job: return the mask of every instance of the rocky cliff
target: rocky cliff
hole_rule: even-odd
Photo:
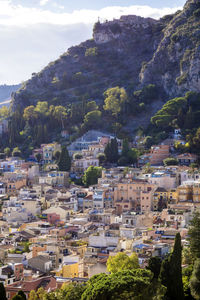
[[[200,91],[200,0],[191,0],[186,2],[183,10],[176,13],[172,19],[167,24],[163,31],[163,37],[158,46],[152,58],[142,69],[140,73],[140,80],[142,84],[153,83],[163,86],[169,96],[183,95],[187,90]]]
[[[67,105],[73,102],[79,102],[82,98],[95,100],[101,104],[103,100],[103,93],[107,88],[119,85],[124,87],[131,91],[135,90],[152,82],[164,90],[169,97],[183,94],[188,90],[200,91],[200,0],[190,0],[186,2],[183,10],[176,13],[157,20],[135,16],[123,16],[118,20],[102,23],[96,23],[94,27],[93,38],[75,47],[72,47],[57,60],[51,63],[43,70],[37,74],[34,73],[31,79],[27,81],[19,91],[13,94],[13,107],[20,106],[23,108],[38,101],[49,101],[49,103]]]

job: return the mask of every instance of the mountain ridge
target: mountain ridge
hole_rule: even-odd
[[[17,110],[22,114],[27,106],[36,106],[38,102],[47,102],[49,107],[63,106],[66,110],[65,129],[80,135],[86,130],[84,125],[86,114],[91,111],[86,109],[87,103],[94,102],[92,107],[98,106],[90,113],[101,116],[101,127],[105,130],[113,130],[113,128],[121,128],[133,136],[138,127],[148,128],[151,119],[162,107],[165,102],[174,97],[184,96],[189,91],[200,92],[200,2],[196,0],[188,0],[182,11],[178,11],[174,14],[165,16],[158,20],[130,15],[102,23],[98,22],[94,25],[93,38],[68,49],[57,61],[52,62],[39,73],[33,73],[31,78],[12,96],[12,105],[13,111]],[[127,94],[126,104],[121,103],[120,114],[116,117],[104,109],[106,93],[110,88],[116,88],[115,92],[123,88]],[[97,129],[99,122],[90,122],[89,129]],[[60,136],[59,128],[54,136]],[[76,117],[71,116],[76,112]],[[20,129],[24,133],[22,125]]]

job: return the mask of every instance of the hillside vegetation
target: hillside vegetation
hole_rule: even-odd
[[[183,10],[171,15],[166,16],[158,20],[133,16],[123,16],[119,19],[108,22],[95,24],[92,39],[71,48],[58,59],[48,65],[45,69],[38,73],[33,73],[31,79],[24,83],[22,87],[12,96],[12,109],[9,127],[9,142],[6,137],[1,146],[8,144],[12,147],[18,144],[29,150],[43,142],[54,140],[61,141],[61,130],[67,130],[71,141],[90,129],[99,129],[112,132],[123,138],[134,135],[140,126],[147,128],[152,116],[153,131],[162,131],[168,124],[171,129],[174,125],[181,127],[179,118],[176,122],[177,116],[165,117],[166,106],[162,107],[167,100],[177,97],[179,98],[167,104],[178,114],[190,113],[196,108],[185,100],[180,100],[189,91],[200,92],[200,80],[199,75],[200,59],[199,19],[200,4],[199,0],[188,0],[185,5]],[[198,120],[198,112],[195,112],[195,120]]]

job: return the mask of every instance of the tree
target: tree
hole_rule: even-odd
[[[16,294],[16,295],[12,297],[12,300],[24,300],[24,298],[20,295]]]
[[[128,160],[128,161],[130,164],[134,164],[137,163],[138,157],[138,150],[135,148],[133,148],[129,150],[127,154]]]
[[[187,129],[192,129],[194,126],[194,119],[195,121],[193,110],[192,112],[192,108],[190,105],[188,112],[186,114],[185,118],[184,127]]]
[[[189,265],[188,267],[184,267],[182,271],[182,274],[183,286],[185,299],[192,300],[194,299],[191,294],[191,290],[190,281],[192,275],[193,269],[193,265]]]
[[[83,125],[85,129],[98,128],[100,125],[102,121],[101,117],[102,115],[101,111],[97,110],[93,110],[95,111],[91,111],[86,114],[84,118],[84,123]]]
[[[129,149],[130,151],[129,142],[127,138],[123,140],[122,149],[122,155],[123,157],[127,157],[128,155]]]
[[[151,118],[151,122],[156,125],[156,126],[161,128],[165,128],[169,127],[174,119],[177,119],[178,113],[181,107],[183,110],[187,105],[187,99],[184,97],[178,97],[180,98],[175,98],[168,101],[163,105],[162,109],[157,112],[156,115]]]
[[[65,120],[67,116],[66,109],[66,108],[62,106],[55,106],[54,109],[54,115],[55,119],[59,120],[57,121],[61,123],[62,127],[63,130],[64,128],[64,118]]]
[[[190,282],[191,293],[194,298],[195,299],[199,300],[200,298],[200,258],[197,258],[195,262],[193,272],[191,277]]]
[[[99,161],[99,163],[100,165],[104,163],[106,159],[106,157],[104,153],[98,153],[97,157]]]
[[[162,263],[159,277],[161,281],[161,282],[167,289],[165,297],[165,299],[172,300],[180,300],[184,299],[183,285],[182,280],[182,269],[181,267],[182,253],[181,238],[180,233],[176,233],[175,241],[173,251]]]
[[[69,284],[63,284],[61,290],[63,297],[62,299],[72,300],[76,300],[81,299],[81,297],[86,288],[86,285],[84,284],[75,283],[71,283]]]
[[[63,145],[61,152],[61,153],[58,164],[59,170],[60,171],[70,171],[71,167],[71,159],[68,152],[67,148],[64,146]]]
[[[108,271],[112,273],[116,273],[120,271],[126,270],[130,270],[139,268],[139,264],[137,254],[133,252],[131,256],[129,256],[121,251],[114,256],[109,256],[108,260],[107,261],[107,267]]]
[[[192,141],[192,143],[194,144],[194,148],[198,153],[200,149],[200,128],[198,128],[194,137]]]
[[[74,159],[78,160],[83,158],[83,155],[82,154],[77,152],[77,153],[74,154]]]
[[[4,120],[8,118],[9,116],[9,110],[7,106],[2,106],[0,109],[0,120]]]
[[[56,150],[55,152],[54,150],[53,157],[58,163],[61,153],[59,150]]]
[[[86,108],[86,113],[93,111],[94,111],[98,110],[98,106],[95,101],[89,101],[88,103],[87,101]]]
[[[91,185],[93,185],[97,184],[98,180],[98,178],[100,178],[102,173],[102,169],[103,168],[99,167],[90,166],[85,172],[83,176],[83,179],[82,180],[85,186],[88,187]]]
[[[118,146],[117,139],[115,138],[113,139],[111,139],[110,145],[112,154],[111,159],[110,163],[111,162],[112,163],[116,163],[118,159],[119,154],[118,153]]]
[[[21,150],[17,147],[15,147],[12,152],[12,156],[15,157],[15,156],[18,157],[19,156],[20,158],[21,154]]]
[[[38,101],[36,106],[35,108],[35,112],[39,113],[39,114],[44,116],[47,115],[48,111],[48,102],[46,101]]]
[[[23,118],[28,122],[30,126],[34,126],[34,123],[35,121],[38,117],[38,115],[36,111],[35,112],[35,108],[32,104],[31,106],[26,107],[24,110]]]
[[[9,147],[6,147],[4,150],[5,155],[8,157],[10,156],[11,151]]]
[[[3,300],[7,300],[5,287],[4,287],[3,283],[0,282],[0,299]]]
[[[152,148],[150,147],[154,144],[154,140],[152,136],[146,136],[144,140],[144,144],[145,148],[148,148],[146,149]]]
[[[42,158],[42,154],[38,152],[38,153],[35,154],[35,159],[36,159],[39,164]]]
[[[190,248],[190,251],[194,259],[195,258],[200,258],[200,214],[199,212],[195,212],[192,219],[190,223],[189,231],[188,232]]]
[[[114,139],[110,139],[112,140],[107,144],[105,148],[104,153],[106,157],[106,160],[111,163],[116,163],[118,159],[119,154],[118,153],[118,145],[117,140],[115,137]]]
[[[26,300],[26,296],[24,292],[22,290],[18,292],[18,295],[22,297],[23,300]]]
[[[23,251],[27,253],[31,252],[30,251],[29,247],[29,243],[27,241],[24,245],[24,247]]]
[[[159,287],[153,289],[151,285],[151,279],[152,275],[149,270],[136,269],[134,270],[127,270],[115,273],[109,275],[105,274],[99,274],[94,276],[88,281],[86,289],[82,295],[81,300],[121,300],[128,299],[126,300],[139,299],[146,299],[150,300],[157,299],[162,299],[162,291],[160,297],[161,298],[157,298],[157,288],[161,288]]]
[[[169,158],[171,157],[164,159],[163,162],[165,166],[169,166],[178,165],[178,160],[174,158]]]
[[[128,97],[126,92],[124,88],[121,88],[117,86],[118,87],[110,88],[104,93],[105,98],[104,103],[105,103],[103,107],[105,111],[110,111],[113,116],[117,117],[119,113],[123,110],[126,103],[127,103]]]
[[[154,278],[158,279],[160,272],[162,260],[158,257],[151,257],[148,262],[148,264],[147,269],[151,271],[153,274]]]

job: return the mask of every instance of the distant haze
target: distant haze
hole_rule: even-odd
[[[8,106],[10,102],[12,92],[13,92],[17,91],[20,87],[20,85],[0,85],[0,108],[3,104],[4,105]]]

